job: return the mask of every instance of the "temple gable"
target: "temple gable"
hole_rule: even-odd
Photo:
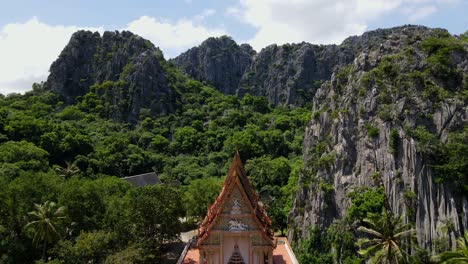
[[[275,246],[271,230],[270,229],[271,222],[257,196],[245,173],[241,160],[237,152],[236,153],[221,191],[214,203],[209,207],[207,215],[199,228],[199,236],[196,246],[199,250],[200,254],[200,263],[248,263],[257,264],[272,263],[272,252]]]

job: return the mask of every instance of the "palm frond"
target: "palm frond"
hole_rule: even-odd
[[[375,230],[361,226],[356,230],[360,231],[373,235],[377,237],[383,237],[383,235],[379,232]]]

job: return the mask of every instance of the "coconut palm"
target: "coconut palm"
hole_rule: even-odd
[[[67,218],[65,214],[65,207],[60,207],[54,202],[47,201],[43,204],[35,204],[35,210],[28,213],[34,219],[28,223],[24,228],[32,228],[34,231],[34,236],[33,241],[37,246],[41,240],[42,242],[42,257],[45,261],[45,255],[46,251],[47,243],[52,243],[60,238],[62,231],[63,222]]]
[[[369,258],[369,263],[407,263],[407,254],[402,247],[409,248],[413,240],[415,235],[415,230],[408,224],[402,224],[402,216],[396,217],[388,210],[384,210],[381,214],[363,220],[367,225],[367,227],[361,226],[357,229],[360,231],[366,233],[372,237],[368,238],[363,238],[358,240],[357,245],[360,247],[359,254]]]
[[[66,178],[68,178],[80,172],[79,168],[73,163],[66,161],[66,166],[64,167],[60,167],[56,168],[56,170],[59,176]]]
[[[454,251],[448,251],[441,253],[438,255],[432,258],[431,260],[436,263],[447,264],[468,264],[468,231],[465,231],[464,236],[459,237],[456,242],[457,243],[456,250]]]

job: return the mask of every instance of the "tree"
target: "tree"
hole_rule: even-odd
[[[241,158],[245,160],[248,160],[254,157],[258,157],[264,154],[264,150],[262,146],[262,139],[259,135],[259,127],[252,125],[247,125],[243,131],[239,131],[235,132],[229,137],[225,140],[224,144],[224,148],[227,153],[233,153],[236,148],[239,150]]]
[[[410,245],[405,242],[412,242],[414,237],[415,231],[409,224],[402,224],[402,216],[396,217],[388,210],[384,209],[380,215],[374,215],[370,218],[366,218],[362,221],[368,225],[366,226],[360,226],[358,230],[371,236],[373,238],[363,238],[358,240],[357,244],[361,249],[357,252],[361,255],[369,258],[370,263],[407,263],[407,254],[402,247],[409,247]]]
[[[273,156],[286,156],[289,152],[289,147],[287,143],[284,138],[283,134],[280,130],[274,129],[276,130],[270,130],[262,131],[258,134],[262,139],[262,145],[265,153],[269,153]]]
[[[0,145],[0,163],[2,166],[6,164],[11,164],[17,167],[22,170],[46,171],[48,167],[48,157],[49,153],[42,149],[38,147],[32,143],[25,141],[16,142],[12,141],[8,141]]]
[[[152,139],[149,145],[150,148],[158,152],[166,152],[170,144],[170,141],[165,137],[159,134],[156,134]]]
[[[300,240],[299,247],[295,249],[299,263],[316,264],[329,264],[333,263],[333,257],[330,251],[330,243],[327,241],[326,234],[322,232],[316,227],[309,229],[309,234],[307,237]]]
[[[191,181],[185,193],[185,204],[188,217],[189,216],[196,217],[200,222],[205,215],[207,211],[208,206],[213,203],[216,197],[220,190],[221,186],[221,182],[219,178],[208,178],[204,179],[199,179]]]
[[[58,202],[67,207],[67,212],[70,217],[75,223],[74,230],[81,230],[88,231],[98,229],[103,223],[103,218],[106,208],[103,198],[103,188],[100,187],[98,181],[86,179],[81,179],[78,177],[74,177],[64,182],[61,186],[61,192],[58,198]]]
[[[103,263],[105,259],[114,249],[116,243],[116,239],[113,233],[100,230],[99,231],[87,232],[81,232],[74,242],[67,240],[60,240],[54,248],[51,253],[55,255],[65,263],[73,264],[86,263]]]
[[[35,210],[27,213],[32,216],[34,220],[30,221],[24,228],[32,228],[34,231],[34,236],[33,241],[37,244],[42,240],[42,259],[46,260],[46,251],[47,243],[52,243],[56,241],[60,238],[62,234],[63,222],[67,217],[65,213],[65,207],[59,207],[55,202],[47,201],[43,204],[35,204]]]
[[[174,151],[177,153],[193,153],[196,149],[197,151],[200,139],[200,138],[199,134],[197,130],[191,127],[187,126],[184,127],[176,129],[173,136],[174,140],[173,142],[174,146]]]
[[[446,264],[468,263],[468,231],[464,231],[464,236],[460,237],[456,240],[457,245],[455,251],[448,251],[441,253],[438,255],[434,257],[430,260],[437,263]]]
[[[352,222],[357,221],[361,222],[364,218],[369,217],[374,214],[380,214],[384,208],[385,200],[385,196],[383,187],[373,187],[375,188],[367,187],[363,187],[355,190],[348,195],[351,199],[352,205],[349,207],[347,215],[348,220]]]
[[[291,168],[288,163],[288,159],[281,157],[273,159],[267,156],[264,156],[259,158],[253,158],[247,161],[246,165],[246,169],[250,180],[257,191],[262,192],[270,186],[283,186],[287,184]]]
[[[66,161],[66,166],[64,167],[60,167],[56,168],[56,171],[60,177],[69,178],[74,175],[80,172],[79,168],[73,163]]]
[[[130,207],[130,222],[133,224],[127,228],[135,228],[134,233],[139,240],[148,248],[158,251],[163,244],[176,238],[179,234],[181,226],[178,219],[183,215],[183,206],[180,197],[180,192],[176,189],[172,187],[155,185],[138,188],[138,190],[132,189],[129,194],[130,198],[128,206]]]
[[[357,257],[356,247],[355,245],[356,239],[354,233],[352,232],[352,228],[346,220],[342,219],[340,220],[336,220],[326,229],[327,239],[330,244],[331,250],[333,253],[334,263],[361,263],[360,258]]]
[[[262,113],[266,113],[270,110],[269,105],[267,98],[260,96],[253,96],[249,94],[245,94],[241,101],[241,105],[245,107],[251,107],[253,111],[259,112]]]

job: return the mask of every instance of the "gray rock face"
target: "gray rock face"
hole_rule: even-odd
[[[319,46],[306,43],[299,44],[288,44],[280,46],[274,45],[269,46],[261,50],[255,57],[252,63],[247,69],[242,78],[237,94],[241,96],[247,93],[259,96],[265,96],[274,105],[301,105],[311,101],[316,90],[320,86],[322,82],[330,78],[333,68],[338,65],[342,65],[350,63],[354,57],[352,53],[345,49],[342,51],[339,47],[334,45],[328,46]]]
[[[245,44],[239,45],[229,37],[223,36],[218,38],[210,38],[204,41],[200,46],[192,48],[172,60],[179,68],[192,77],[200,81],[205,81],[212,85],[225,94],[235,94],[242,76],[245,70],[250,64],[255,51],[249,45]]]
[[[161,51],[150,42],[128,31],[118,32],[104,32],[101,38],[98,32],[93,33],[89,31],[77,31],[73,36],[58,58],[52,65],[50,69],[50,74],[46,83],[45,87],[62,95],[68,104],[74,102],[78,96],[82,96],[91,91],[90,87],[100,85],[107,81],[106,90],[95,91],[105,101],[115,106],[107,115],[111,118],[122,121],[136,122],[141,109],[149,109],[151,114],[167,113],[173,111],[173,92],[169,87],[161,63],[163,59]]]
[[[451,248],[455,246],[455,238],[468,228],[468,197],[466,193],[456,191],[457,186],[448,182],[436,183],[435,171],[430,165],[430,161],[418,147],[421,143],[409,132],[422,124],[442,142],[447,142],[449,133],[462,130],[468,123],[468,105],[459,97],[451,95],[438,101],[432,96],[425,94],[429,86],[415,81],[401,82],[412,73],[423,72],[427,67],[427,53],[420,49],[420,41],[436,31],[422,27],[402,27],[397,29],[367,33],[360,38],[354,37],[348,39],[341,45],[348,45],[358,52],[350,66],[335,70],[331,78],[318,89],[313,100],[313,115],[307,127],[304,142],[304,169],[300,176],[294,206],[289,219],[291,227],[288,234],[290,241],[309,236],[309,227],[327,228],[333,221],[345,217],[351,202],[348,194],[357,188],[364,186],[383,186],[393,213],[405,215],[405,221],[415,223],[419,245],[433,252],[439,237],[449,241]],[[468,76],[468,44],[464,51],[452,52],[451,57],[458,72],[464,76]],[[331,163],[318,168],[311,166],[312,153],[318,144],[323,144],[327,147],[322,156],[329,155],[334,157]],[[446,85],[434,76],[428,76],[426,80],[437,84],[445,89],[460,93],[468,86],[468,78],[454,87]],[[334,191],[326,194],[319,184],[324,182],[333,186]],[[367,128],[369,124],[378,129],[377,135],[371,136]],[[398,137],[397,149],[390,141],[396,130]],[[415,194],[415,199],[408,199],[407,193]],[[379,80],[374,76],[384,74]],[[396,68],[396,75],[390,70]]]

